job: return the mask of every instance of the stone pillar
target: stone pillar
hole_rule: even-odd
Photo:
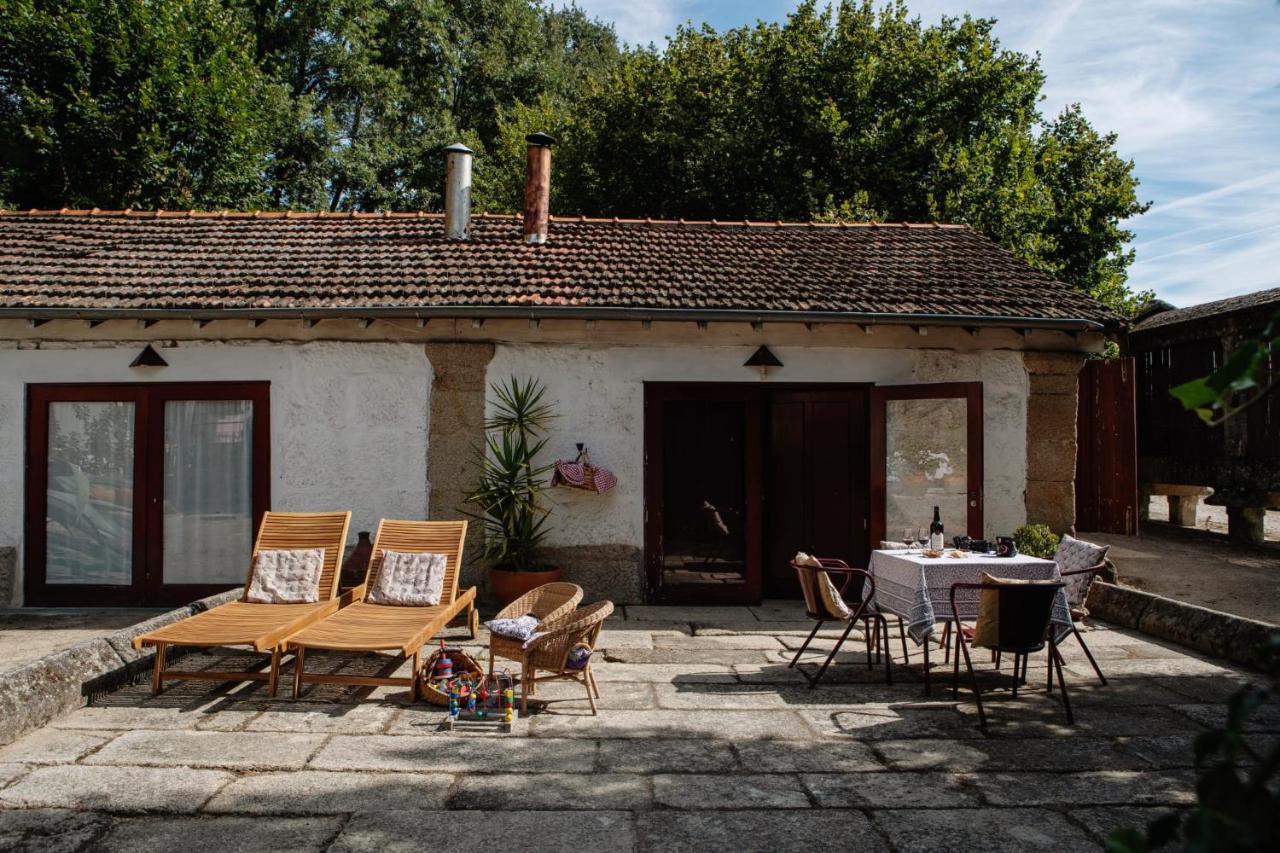
[[[1025,499],[1027,523],[1045,523],[1058,533],[1072,529],[1075,522],[1075,485],[1077,445],[1078,375],[1085,359],[1082,353],[1026,352],[1023,360],[1030,380],[1027,408],[1027,479]],[[986,448],[986,454],[1000,453],[1000,448]]]
[[[465,493],[476,482],[479,472],[473,449],[482,443],[487,383],[487,367],[494,354],[494,345],[486,342],[428,343],[424,349],[434,372],[431,396],[428,458],[429,518],[442,520],[462,517]],[[476,561],[483,544],[483,531],[478,521],[471,518],[460,581],[463,586],[482,585],[480,566]]]
[[[1259,507],[1243,507],[1227,505],[1228,525],[1228,537],[1235,541],[1253,544],[1262,544],[1265,540],[1265,508]]]
[[[1168,499],[1169,507],[1169,523],[1184,527],[1196,528],[1199,508],[1201,503],[1201,497],[1197,495],[1169,495]]]

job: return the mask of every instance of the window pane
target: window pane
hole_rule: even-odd
[[[245,580],[252,543],[252,402],[244,400],[172,401],[165,403],[163,554],[163,577],[166,584],[237,584]]]
[[[134,403],[125,402],[54,402],[49,404],[46,541],[47,547],[45,578],[48,584],[82,584],[127,585],[132,583],[133,531]]]
[[[929,527],[934,505],[939,507],[948,542],[954,535],[966,534],[968,501],[967,400],[960,398],[886,401],[886,537],[893,540],[899,539],[907,527]]]
[[[731,401],[670,401],[664,406],[663,584],[741,584],[745,582],[746,524],[745,403]]]

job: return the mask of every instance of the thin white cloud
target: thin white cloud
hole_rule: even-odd
[[[665,45],[667,36],[674,34],[676,27],[686,19],[690,6],[682,0],[577,0],[577,4],[590,15],[613,23],[619,38],[630,45],[645,45],[652,43],[661,48]]]

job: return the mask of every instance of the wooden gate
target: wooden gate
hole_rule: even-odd
[[[1088,360],[1079,375],[1077,478],[1076,482],[1076,525],[1078,530],[1136,535],[1138,519],[1135,383],[1135,366],[1133,357]]]

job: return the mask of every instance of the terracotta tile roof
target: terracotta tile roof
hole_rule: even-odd
[[[522,244],[518,216],[474,216],[471,241],[445,241],[440,216],[432,214],[350,214],[34,211],[0,213],[0,310],[155,311],[415,309],[428,313],[484,309],[613,311],[716,310],[755,312],[898,314],[1085,320],[1109,324],[1117,319],[1101,304],[1032,268],[967,227],[932,225],[709,223],[553,218],[549,243],[538,247]]]
[[[1135,325],[1132,330],[1135,334],[1178,324],[1183,324],[1234,313],[1258,311],[1260,324],[1265,322],[1270,312],[1280,311],[1280,288],[1273,288],[1231,298],[1204,303],[1184,308],[1168,310],[1153,314]]]

